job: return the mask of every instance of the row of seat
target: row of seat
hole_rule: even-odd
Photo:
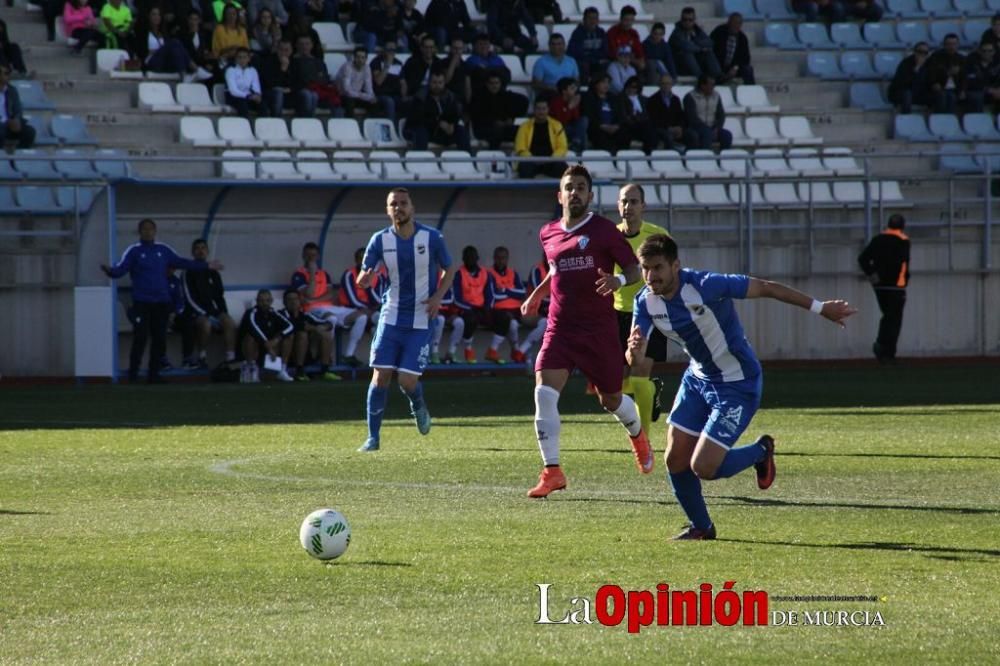
[[[16,80],[9,83],[17,89],[19,98],[23,109],[27,111],[51,111],[55,109],[55,106],[47,96],[41,83],[34,80]]]
[[[118,179],[130,177],[130,167],[123,152],[111,149],[102,149],[91,152],[87,152],[75,149],[61,149],[51,153],[35,149],[16,150],[12,156],[5,156],[0,161],[0,180],[91,180]]]
[[[883,7],[885,18],[918,19],[923,18],[989,17],[1000,11],[1000,0],[886,0],[880,3]],[[726,13],[739,12],[746,18],[752,20],[794,20],[800,17],[790,9],[786,0],[724,0],[723,5]]]
[[[769,182],[762,185],[755,183],[749,185],[749,199],[752,208],[806,209],[810,207],[823,208],[860,208],[865,205],[866,195],[865,183],[861,181],[810,181],[806,182]],[[712,209],[741,206],[745,206],[747,202],[747,187],[740,184],[671,184],[645,188],[647,208],[676,207],[694,207]],[[867,188],[872,206],[887,205],[895,208],[912,206],[904,198],[897,181],[870,181]],[[617,186],[599,186],[608,190],[601,193],[601,205],[607,209],[613,209],[617,196]]]
[[[899,51],[878,51],[873,54],[855,51],[848,51],[839,53],[818,51],[808,53],[806,66],[807,74],[828,80],[891,80],[899,64],[903,58],[903,53]]]
[[[295,153],[281,150],[262,150],[257,157],[249,150],[227,150],[222,153],[222,176],[226,178],[280,180],[321,180],[370,181],[379,179],[433,181],[506,179],[510,174],[503,151],[481,150],[473,157],[468,151],[444,150],[438,158],[433,152],[411,150],[401,154],[393,151],[375,150],[366,156],[361,151],[339,150],[333,152],[332,159],[323,151],[306,150]],[[753,153],[738,148],[724,150],[718,155],[708,150],[689,150],[684,155],[672,150],[657,150],[648,155],[639,150],[621,150],[614,156],[604,150],[587,150],[567,156],[567,160],[578,160],[590,170],[594,178],[603,180],[716,179],[746,176],[749,162],[751,176],[773,178],[822,178],[863,176],[864,171],[848,148],[827,148],[821,153],[815,148],[777,149],[758,149]]]
[[[764,37],[767,45],[784,50],[885,49],[896,50],[913,47],[916,43],[926,42],[937,48],[948,34],[957,34],[962,45],[972,48],[978,45],[985,30],[991,26],[988,20],[970,20],[961,25],[958,21],[943,20],[926,23],[918,21],[906,21],[895,24],[887,21],[866,23],[860,26],[854,23],[833,23],[828,30],[824,23],[801,23],[796,25],[785,23],[772,23],[765,26]]]
[[[89,132],[85,123],[80,117],[68,114],[54,114],[49,117],[25,113],[24,118],[27,123],[36,130],[35,145],[96,145],[97,141]]]
[[[66,215],[78,211],[82,214],[89,210],[100,188],[63,186],[54,187],[31,185],[19,185],[17,186],[0,186],[0,215],[11,216],[29,215],[48,216]]]
[[[988,113],[967,113],[960,119],[956,114],[931,114],[926,118],[921,113],[897,114],[894,120],[894,137],[916,142],[963,142],[982,141],[993,142],[1000,141],[1000,131],[996,120]]]
[[[282,118],[257,118],[251,126],[250,120],[240,117],[223,117],[218,119],[217,128],[212,118],[205,116],[183,116],[180,125],[180,139],[198,147],[221,148],[298,148],[406,148],[406,142],[400,137],[392,123],[386,119],[366,119],[361,126],[356,120],[347,118],[329,118],[325,130],[321,120],[314,118],[295,118],[289,123]],[[807,118],[803,116],[781,116],[776,119],[769,116],[752,116],[742,120],[736,117],[727,117],[724,127],[732,133],[734,146],[753,146],[820,145],[824,140],[813,133]]]
[[[982,174],[987,172],[991,174],[1000,171],[1000,149],[997,145],[981,144],[970,145],[957,143],[944,143],[939,148],[940,153],[939,168],[954,172],[965,174],[969,173]]]

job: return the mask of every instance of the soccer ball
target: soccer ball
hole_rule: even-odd
[[[346,550],[350,542],[351,530],[346,518],[340,513],[333,509],[326,508],[317,510],[308,515],[303,522],[300,529],[300,543],[309,555],[320,560],[332,560],[342,555]]]

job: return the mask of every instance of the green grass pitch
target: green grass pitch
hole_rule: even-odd
[[[379,454],[355,453],[364,436],[364,384],[5,388],[0,393],[0,664],[125,663],[519,664],[722,663],[999,663],[1000,513],[1000,365],[766,370],[764,403],[747,436],[772,433],[778,442],[778,481],[767,493],[757,490],[752,471],[704,485],[720,540],[713,542],[669,542],[684,520],[664,478],[662,418],[652,436],[658,455],[654,475],[638,475],[624,433],[573,380],[563,396],[563,462],[570,488],[546,501],[530,501],[523,494],[537,479],[539,457],[533,434],[530,378],[427,379],[425,391],[435,422],[429,437],[418,437],[399,393],[392,391]],[[718,592],[725,581],[736,581],[735,590],[767,590],[770,611],[801,614],[795,626],[648,626],[639,631],[593,624],[539,625],[539,585],[549,583],[549,617],[559,620],[606,584],[653,592],[659,582],[687,591],[709,582]],[[307,556],[298,543],[298,525],[310,511],[327,505],[341,510],[352,524],[352,545],[341,559],[326,565]],[[884,626],[805,625],[804,613],[878,611]],[[874,595],[873,601],[779,600],[779,596]],[[680,374],[667,374],[668,402]]]

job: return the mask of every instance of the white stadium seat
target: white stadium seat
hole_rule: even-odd
[[[406,152],[404,157],[406,161],[404,165],[407,172],[411,174],[420,181],[442,181],[451,179],[451,174],[443,171],[437,161],[436,155],[430,151],[411,150]],[[435,160],[433,161],[423,161],[425,160]]]
[[[650,162],[652,170],[657,173],[663,178],[689,178],[693,176],[687,169],[679,152],[674,150],[655,150],[650,153]]]
[[[260,153],[261,162],[259,164],[260,177],[263,178],[277,180],[304,180],[306,176],[297,170],[290,153],[286,151],[276,150],[265,150]]]
[[[227,145],[238,148],[255,147],[261,147],[265,144],[261,140],[255,137],[249,122],[246,118],[238,117],[224,117],[219,119],[218,124],[218,134],[220,138],[226,141]]]
[[[256,119],[254,127],[256,137],[264,141],[267,147],[272,148],[295,148],[300,146],[301,142],[297,139],[292,138],[289,133],[287,124],[283,118],[270,118],[264,117]]]
[[[375,150],[370,153],[369,157],[372,164],[372,168],[378,173],[382,179],[392,181],[400,181],[415,180],[416,176],[414,173],[407,171],[398,153],[391,151]]]
[[[373,147],[373,143],[361,135],[360,126],[356,120],[349,118],[332,118],[328,120],[327,131],[329,138],[337,142],[338,147],[349,149],[367,149]]]
[[[457,180],[481,180],[485,179],[485,175],[479,172],[472,161],[472,157],[469,152],[458,150],[447,150],[441,152],[441,167],[443,171],[451,175],[452,179]]]
[[[214,102],[209,95],[207,88],[201,83],[179,83],[176,87],[176,93],[177,103],[185,106],[187,113],[197,114],[198,113],[224,113],[227,109],[227,105]]]
[[[335,173],[326,154],[321,151],[305,150],[297,153],[295,167],[298,172],[310,180],[343,180],[344,174]]]
[[[303,147],[310,148],[337,148],[337,142],[327,137],[322,121],[316,118],[294,118],[291,122],[291,136],[300,142]]]
[[[366,118],[363,124],[363,136],[373,144],[376,148],[400,149],[405,149],[407,146],[407,142],[400,137],[391,121],[387,119],[377,118]]]
[[[185,111],[185,106],[176,102],[169,84],[161,82],[141,82],[138,88],[138,97],[140,107],[156,112],[176,113]]]
[[[192,143],[197,147],[222,147],[226,146],[226,141],[220,138],[217,134],[211,118],[200,116],[185,116],[181,118],[180,131],[181,140],[187,142]]]
[[[248,161],[232,161],[228,162],[224,161],[222,164],[222,174],[224,178],[251,179],[256,178],[256,164]],[[248,158],[253,157],[252,151],[246,150],[225,150],[222,155],[223,158]]]
[[[342,175],[347,181],[369,181],[380,179],[380,174],[373,172],[364,159],[364,155],[359,151],[334,151],[332,165],[335,172]]]

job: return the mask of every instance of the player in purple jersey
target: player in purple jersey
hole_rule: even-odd
[[[646,433],[642,431],[636,406],[632,399],[622,393],[623,371],[620,353],[607,346],[617,339],[617,318],[610,295],[624,284],[636,283],[641,276],[637,260],[629,244],[614,223],[587,210],[593,197],[591,175],[582,165],[566,168],[560,181],[558,199],[563,209],[562,217],[545,225],[539,235],[550,272],[522,305],[522,314],[536,314],[544,298],[550,296],[548,323],[536,361],[535,416],[536,435],[544,465],[538,484],[527,493],[530,498],[545,498],[553,491],[566,489],[566,478],[559,465],[560,416],[558,410],[559,396],[573,369],[579,368],[596,387],[602,408],[613,414],[628,432],[640,471],[651,472],[653,456]],[[613,276],[615,263],[623,268],[623,275]]]
[[[667,235],[659,234],[648,237],[637,250],[646,287],[635,296],[633,326],[627,353],[629,360],[645,356],[647,341],[654,328],[670,340],[680,344],[691,359],[680,386],[669,419],[665,460],[670,484],[690,523],[675,539],[688,540],[716,539],[716,529],[707,512],[700,481],[728,478],[754,465],[759,489],[768,489],[775,479],[774,438],[764,435],[751,445],[735,446],[759,407],[762,386],[761,367],[745,335],[733,305],[733,299],[769,298],[807,309],[843,327],[846,319],[858,311],[843,300],[819,301],[785,285],[745,275],[729,275],[681,268],[676,242]]]

